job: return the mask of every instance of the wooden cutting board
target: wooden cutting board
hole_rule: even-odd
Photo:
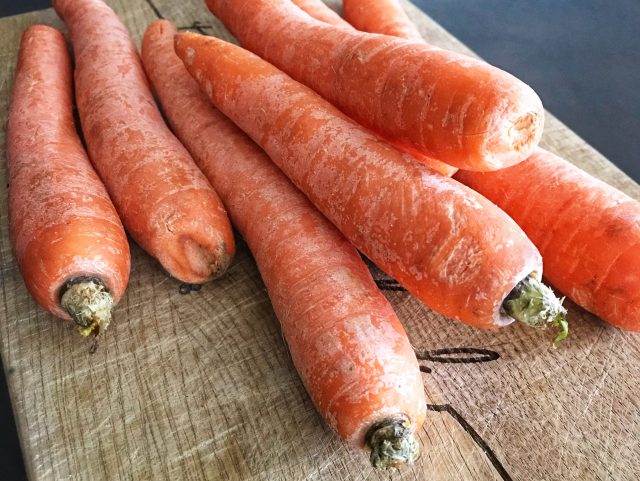
[[[372,472],[365,453],[347,447],[323,425],[295,372],[252,257],[243,243],[227,276],[195,293],[180,295],[177,281],[167,277],[156,262],[133,245],[131,281],[126,295],[115,311],[115,320],[96,354],[88,355],[89,345],[77,336],[73,326],[45,314],[28,296],[11,253],[7,227],[6,164],[0,164],[0,274],[2,278],[0,345],[27,468],[31,480],[362,480],[366,479],[421,480],[637,480],[640,475],[640,337],[609,326],[568,302],[572,326],[571,339],[556,349],[549,347],[550,334],[515,325],[498,331],[479,331],[434,314],[374,268],[374,273],[405,324],[422,365],[429,408],[426,425],[419,434],[425,451],[414,467],[395,474]],[[147,25],[159,16],[175,21],[179,27],[232,39],[205,7],[203,0],[111,0],[138,44]],[[543,145],[640,200],[640,187],[549,114]],[[0,119],[4,126],[20,34],[30,24],[43,23],[63,28],[51,9],[0,20]],[[451,50],[470,51],[410,3],[403,3],[430,42]]]

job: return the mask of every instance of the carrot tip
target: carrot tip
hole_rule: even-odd
[[[567,310],[562,304],[565,298],[558,299],[550,288],[530,275],[519,283],[508,295],[502,305],[503,310],[511,317],[532,327],[539,328],[545,328],[549,326],[560,329],[559,333],[553,340],[553,345],[567,338],[569,331],[569,325],[566,318]]]
[[[377,424],[370,429],[366,437],[366,443],[371,449],[371,454],[370,459],[374,468],[383,470],[390,469],[399,468],[403,465],[412,463],[420,457],[420,445],[414,437],[414,429],[409,420],[405,418],[396,418],[394,419],[388,419]]]
[[[61,305],[69,314],[77,325],[79,331],[82,336],[87,336],[92,333],[96,337],[107,328],[111,320],[111,313],[113,306],[113,298],[103,285],[97,283],[91,280],[83,280],[82,282],[72,283],[65,291],[61,298]]]
[[[536,138],[537,132],[540,132],[540,115],[536,112],[528,112],[515,120],[508,130],[508,135],[514,150],[519,151],[525,148],[530,148],[532,143]]]

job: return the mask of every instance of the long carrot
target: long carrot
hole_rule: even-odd
[[[23,32],[8,118],[6,147],[9,178],[9,215],[12,246],[27,289],[40,305],[57,317],[74,320],[80,327],[83,334],[98,333],[108,327],[112,307],[122,297],[128,281],[130,264],[129,247],[123,227],[104,187],[92,167],[75,130],[72,113],[71,64],[64,37],[58,30],[37,24]]]
[[[260,55],[298,80],[312,88],[358,122],[389,138],[448,164],[469,170],[495,170],[524,160],[538,143],[543,129],[543,109],[539,98],[531,88],[509,74],[478,60],[415,42],[334,27],[311,18],[288,0],[206,0],[210,9],[248,49]]]
[[[253,253],[280,322],[295,365],[315,405],[332,428],[344,439],[362,445],[366,437],[372,449],[372,461],[378,468],[413,460],[418,446],[412,433],[422,425],[426,411],[423,387],[418,364],[405,332],[389,303],[377,288],[368,270],[353,247],[307,200],[257,146],[226,117],[214,108],[187,71],[173,50],[173,38],[177,30],[169,21],[156,21],[146,30],[142,46],[142,57],[145,68],[174,130],[191,152],[199,166],[220,194],[234,223],[246,240]],[[388,452],[381,449],[385,440],[399,448]]]
[[[312,17],[328,24],[349,29],[353,28],[350,24],[339,16],[335,11],[330,8],[321,0],[290,0],[296,5]]]
[[[551,283],[583,307],[609,322],[625,329],[640,330],[640,203],[555,155],[538,148],[531,157],[519,165],[493,173],[459,172],[458,179],[489,198],[503,209],[522,227],[544,256],[545,274]]]
[[[345,19],[354,27],[360,31],[383,34],[415,41],[424,42],[423,37],[415,25],[409,18],[400,4],[397,0],[343,0],[344,12]]]
[[[167,128],[153,99],[139,58],[128,32],[115,13],[100,0],[54,0],[54,7],[67,25],[71,35],[76,64],[75,78],[78,109],[90,157],[107,188],[125,226],[134,239],[148,252],[155,257],[170,274],[184,282],[203,283],[225,271],[231,261],[235,248],[232,230],[221,202],[186,150]]]
[[[507,215],[483,197],[455,181],[435,173],[394,148],[355,123],[311,90],[294,81],[276,68],[247,51],[217,39],[193,34],[178,34],[176,38],[176,52],[216,106],[249,135],[348,239],[384,270],[436,311],[479,327],[492,327],[508,324],[516,318],[530,324],[560,323],[564,311],[551,291],[536,280],[542,272],[541,258],[534,246]],[[516,299],[528,301],[528,313],[524,316]]]
[[[351,25],[345,21],[340,17],[321,0],[292,0],[295,4],[315,19],[337,26],[353,29]],[[386,140],[399,149],[410,154],[420,162],[428,166],[437,172],[450,177],[454,175],[459,169],[424,154],[414,148],[409,147],[391,139]]]

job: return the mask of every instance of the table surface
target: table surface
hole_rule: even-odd
[[[115,311],[115,323],[93,357],[70,325],[45,314],[27,295],[9,247],[6,205],[6,163],[0,164],[0,272],[2,283],[0,347],[29,476],[32,480],[252,479],[389,479],[388,475],[371,471],[364,453],[346,447],[323,425],[294,370],[254,262],[242,242],[235,263],[224,278],[184,297],[178,293],[178,282],[167,277],[153,260],[133,245],[130,289]],[[568,303],[573,328],[570,340],[555,350],[548,345],[549,335],[517,325],[495,331],[480,331],[440,317],[400,290],[385,291],[403,321],[423,367],[429,410],[425,427],[419,435],[426,450],[414,467],[392,475],[392,479],[470,480],[552,480],[559,479],[636,480],[640,470],[639,335],[621,332]],[[121,16],[139,44],[144,28],[159,15],[174,21],[181,27],[231,39],[222,26],[207,12],[201,0],[173,1],[113,0],[109,2]],[[640,200],[640,187],[550,114],[542,145]],[[31,23],[63,26],[50,9],[0,20],[0,120],[4,124],[20,32]],[[448,49],[469,51],[410,3],[402,2],[430,42]],[[373,268],[377,278],[385,276]]]

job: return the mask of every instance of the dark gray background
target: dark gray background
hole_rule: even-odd
[[[538,92],[547,108],[633,178],[640,183],[640,164],[637,157],[640,152],[640,14],[640,0],[618,0],[611,2],[594,0],[412,0],[486,60],[514,74],[529,84]],[[0,479],[13,481],[26,479],[4,377],[0,376]],[[0,0],[0,17],[48,7],[49,2],[40,0]]]

